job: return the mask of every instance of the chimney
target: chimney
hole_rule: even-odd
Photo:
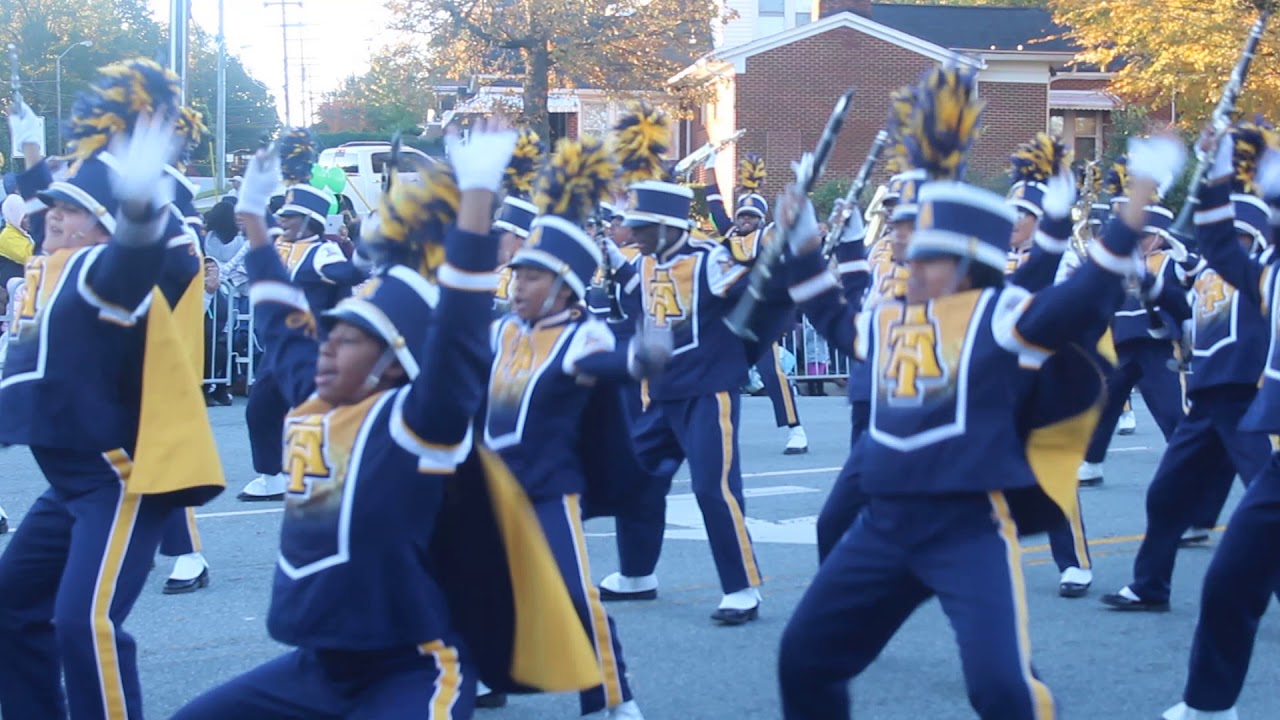
[[[818,18],[823,18],[843,12],[850,12],[871,19],[872,11],[872,5],[871,0],[818,0],[819,6]]]

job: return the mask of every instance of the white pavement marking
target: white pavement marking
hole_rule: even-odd
[[[816,515],[774,521],[746,517],[746,524],[754,543],[816,545]],[[668,496],[666,515],[666,523],[668,527],[664,533],[665,539],[696,540],[706,540],[708,536],[694,494],[677,494]],[[757,498],[817,493],[822,491],[811,487],[784,485],[744,489],[744,497]],[[614,532],[586,533],[591,537],[614,537]]]

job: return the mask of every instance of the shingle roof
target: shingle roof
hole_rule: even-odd
[[[1062,36],[1067,29],[1054,23],[1050,12],[1046,9],[996,6],[908,5],[873,2],[871,19],[876,22],[950,49],[978,50],[1017,50],[1020,44],[1026,51],[1059,52],[1074,52],[1079,48]]]

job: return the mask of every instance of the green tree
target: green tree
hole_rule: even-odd
[[[712,28],[727,18],[715,3],[684,0],[387,0],[387,5],[398,19],[397,28],[418,39],[418,48],[430,54],[434,67],[464,77],[474,74],[493,74],[519,80],[523,87],[523,116],[544,137],[549,137],[548,96],[552,87],[585,87],[603,89],[624,94],[664,90],[668,78],[710,47]]]
[[[154,20],[147,0],[24,0],[20,2],[0,2],[0,44],[16,44],[24,98],[35,111],[47,119],[47,145],[52,153],[56,145],[58,95],[55,58],[80,41],[91,40],[92,47],[75,47],[62,59],[61,90],[63,118],[68,115],[78,93],[95,77],[98,68],[116,61],[140,56],[163,59],[167,53],[167,30]],[[274,99],[263,84],[250,76],[238,59],[229,56],[227,66],[227,150],[253,146],[261,135],[273,132],[279,125]],[[212,38],[194,26],[189,44],[188,103],[203,113],[206,125],[213,126],[216,94],[216,49]],[[211,174],[212,137],[194,155],[197,173]],[[3,149],[8,150],[7,128],[0,128]]]
[[[413,129],[425,123],[429,112],[436,106],[431,75],[422,71],[425,62],[411,48],[403,46],[385,47],[372,58],[369,69],[364,75],[348,77],[338,89],[328,94],[317,110],[320,120],[315,129],[321,131],[334,132],[347,131],[385,133]]]

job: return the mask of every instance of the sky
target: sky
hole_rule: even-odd
[[[324,92],[334,89],[347,76],[363,73],[374,50],[390,38],[390,16],[380,0],[291,0],[284,8],[289,26],[288,32],[290,112],[292,124],[304,124],[304,112],[321,103]],[[252,74],[267,85],[276,98],[281,120],[285,120],[283,50],[280,5],[265,7],[264,0],[223,0],[228,53],[239,57]],[[190,0],[193,22],[211,35],[217,34],[218,0]],[[150,0],[155,17],[163,24],[169,21],[170,0]],[[305,94],[302,88],[305,66]]]

